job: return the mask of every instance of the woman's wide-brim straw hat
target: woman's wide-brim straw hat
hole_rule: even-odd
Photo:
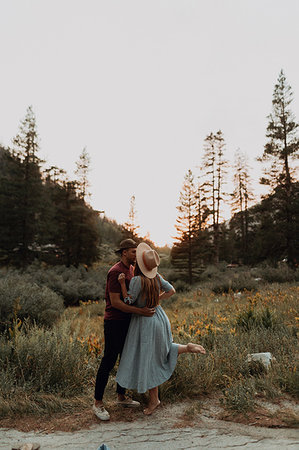
[[[146,277],[150,278],[154,278],[157,274],[158,267],[160,260],[158,253],[145,243],[141,243],[137,246],[136,253],[136,257],[138,265],[141,271]]]

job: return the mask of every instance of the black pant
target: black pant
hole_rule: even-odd
[[[115,365],[118,357],[122,352],[130,322],[129,320],[104,320],[104,333],[105,343],[104,354],[97,374],[95,388],[95,400],[102,400],[109,376],[110,372]],[[125,388],[123,388],[117,384],[116,392],[123,395],[125,394]]]

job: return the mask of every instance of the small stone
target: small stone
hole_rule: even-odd
[[[264,366],[267,370],[270,368],[271,364],[272,361],[275,360],[275,359],[270,352],[263,352],[261,353],[256,353],[248,354],[247,357],[247,362],[257,361],[263,364]]]
[[[39,450],[40,448],[40,444],[36,443],[24,443],[17,447],[13,447],[12,450]]]

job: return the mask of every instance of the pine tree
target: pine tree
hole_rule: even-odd
[[[89,184],[88,178],[88,174],[90,170],[90,158],[86,150],[86,148],[85,147],[82,151],[76,164],[77,169],[76,169],[75,173],[77,176],[78,188],[78,192],[80,199],[81,197],[84,202],[86,198],[88,196],[89,196],[88,190]]]
[[[42,181],[40,169],[41,160],[37,156],[39,148],[36,120],[31,105],[27,110],[26,115],[20,126],[19,131],[13,140],[13,146],[12,155],[20,161],[22,169],[23,175],[22,185],[19,193],[20,197],[20,201],[18,206],[22,232],[19,244],[19,251],[20,261],[22,265],[26,265],[32,258],[34,254],[34,250],[38,247],[38,236],[40,223],[42,215],[41,212],[42,198],[41,194],[42,190]]]
[[[23,170],[21,160],[17,157],[13,157],[10,151],[4,148],[0,148],[0,264],[14,263],[18,263],[20,246],[22,238],[22,217],[20,213],[20,209],[23,193]]]
[[[130,201],[130,206],[128,218],[127,222],[124,223],[124,235],[125,237],[129,237],[138,242],[139,238],[138,235],[140,227],[137,223],[137,219],[136,200],[135,195],[132,195]]]
[[[211,244],[210,234],[208,225],[208,221],[210,213],[209,209],[207,205],[206,192],[204,186],[204,184],[200,182],[201,175],[197,184],[196,191],[196,207],[195,230],[195,245],[194,254],[197,266],[201,267],[210,261],[211,255],[213,250]]]
[[[236,235],[235,246],[240,240],[241,244],[239,250],[239,257],[247,264],[248,246],[248,238],[249,216],[248,211],[249,203],[253,198],[250,181],[249,168],[246,156],[238,150],[235,154],[234,167],[233,165],[234,173],[233,181],[234,183],[234,190],[231,195],[231,200],[232,212],[235,216],[235,221],[232,221]]]
[[[260,159],[262,162],[271,161],[270,171],[261,178],[261,183],[267,185],[271,188],[270,194],[277,194],[271,197],[276,199],[277,214],[275,219],[279,222],[283,230],[285,245],[284,253],[288,261],[292,266],[296,257],[295,242],[296,231],[295,226],[295,216],[296,212],[294,208],[294,198],[295,194],[294,187],[294,171],[290,164],[298,154],[299,146],[298,129],[299,125],[296,121],[290,107],[293,100],[293,95],[291,87],[287,82],[283,71],[281,71],[274,89],[272,104],[272,112],[268,117],[269,121],[266,134],[268,141],[265,146],[263,155]]]
[[[56,226],[53,240],[55,244],[57,258],[57,262],[61,264],[66,264],[66,266],[84,264],[89,265],[98,259],[98,249],[99,237],[97,219],[97,213],[87,206],[83,200],[76,193],[77,183],[72,181],[63,181],[61,184],[56,183],[52,190],[52,198],[56,208],[55,218]]]
[[[192,171],[188,170],[187,174],[185,175],[181,193],[179,198],[178,215],[175,227],[178,233],[176,237],[177,242],[175,242],[171,253],[172,263],[186,278],[189,284],[193,284],[194,272],[194,257],[198,227],[198,204],[197,191],[194,184],[194,177]]]
[[[205,191],[211,218],[212,220],[212,229],[214,253],[214,263],[219,264],[220,234],[221,205],[222,203],[224,194],[223,187],[225,180],[227,162],[224,158],[224,153],[225,143],[222,131],[220,129],[216,134],[210,133],[205,139],[203,163],[203,168],[205,171],[206,180],[204,186]]]

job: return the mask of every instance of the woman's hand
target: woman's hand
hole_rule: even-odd
[[[118,280],[120,283],[121,284],[125,283],[125,275],[124,273],[120,273],[118,277]]]

